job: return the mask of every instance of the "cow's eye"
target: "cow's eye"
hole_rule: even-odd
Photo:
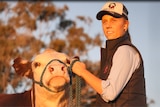
[[[35,68],[39,67],[41,64],[39,62],[35,62],[34,65]]]
[[[70,60],[68,59],[66,59],[66,63],[69,64],[70,64]]]

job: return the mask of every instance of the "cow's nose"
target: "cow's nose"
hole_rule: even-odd
[[[52,65],[48,67],[48,68],[51,73],[55,71],[58,72],[59,71],[63,71],[64,73],[65,69],[64,71],[65,67],[64,65],[60,66],[56,66]]]

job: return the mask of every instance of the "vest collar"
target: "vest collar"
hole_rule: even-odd
[[[116,39],[108,40],[106,40],[106,47],[108,50],[112,50],[113,49],[117,46],[118,46],[118,44],[130,38],[129,37],[129,36],[126,32],[124,35]]]

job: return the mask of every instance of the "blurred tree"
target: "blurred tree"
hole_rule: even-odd
[[[79,55],[80,56],[86,56],[89,50],[96,46],[101,45],[101,39],[99,34],[95,35],[93,38],[84,31],[84,26],[89,26],[92,22],[91,18],[83,16],[77,16],[77,20],[81,22],[80,23],[84,22],[83,26],[77,28],[77,22],[70,19],[66,19],[66,13],[69,9],[67,5],[60,8],[56,7],[53,2],[43,2],[23,1],[18,2],[0,2],[0,50],[1,48],[0,55],[0,92],[3,93],[8,83],[10,83],[13,87],[13,88],[17,87],[18,83],[20,82],[21,78],[17,76],[14,72],[12,68],[13,59],[19,56],[31,60],[33,56],[40,52],[42,50],[46,48],[52,48],[59,52],[63,52],[71,56]],[[93,71],[98,71],[97,65],[99,64],[89,61],[91,59],[85,59],[87,66]]]

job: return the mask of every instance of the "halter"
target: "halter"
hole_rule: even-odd
[[[42,82],[44,74],[48,65],[52,62],[55,61],[59,61],[57,62],[61,63],[66,66],[68,71],[69,73],[70,81],[70,85],[72,85],[72,69],[73,65],[76,61],[80,61],[78,59],[74,59],[71,63],[70,66],[67,66],[67,64],[62,61],[58,59],[51,59],[53,60],[49,61],[43,70],[43,71],[40,78],[40,82],[39,82],[35,80],[32,81],[38,84],[42,87],[43,87],[49,91],[55,93],[57,93],[65,89],[58,90],[60,91],[55,91],[51,89],[44,85],[43,80]]]

